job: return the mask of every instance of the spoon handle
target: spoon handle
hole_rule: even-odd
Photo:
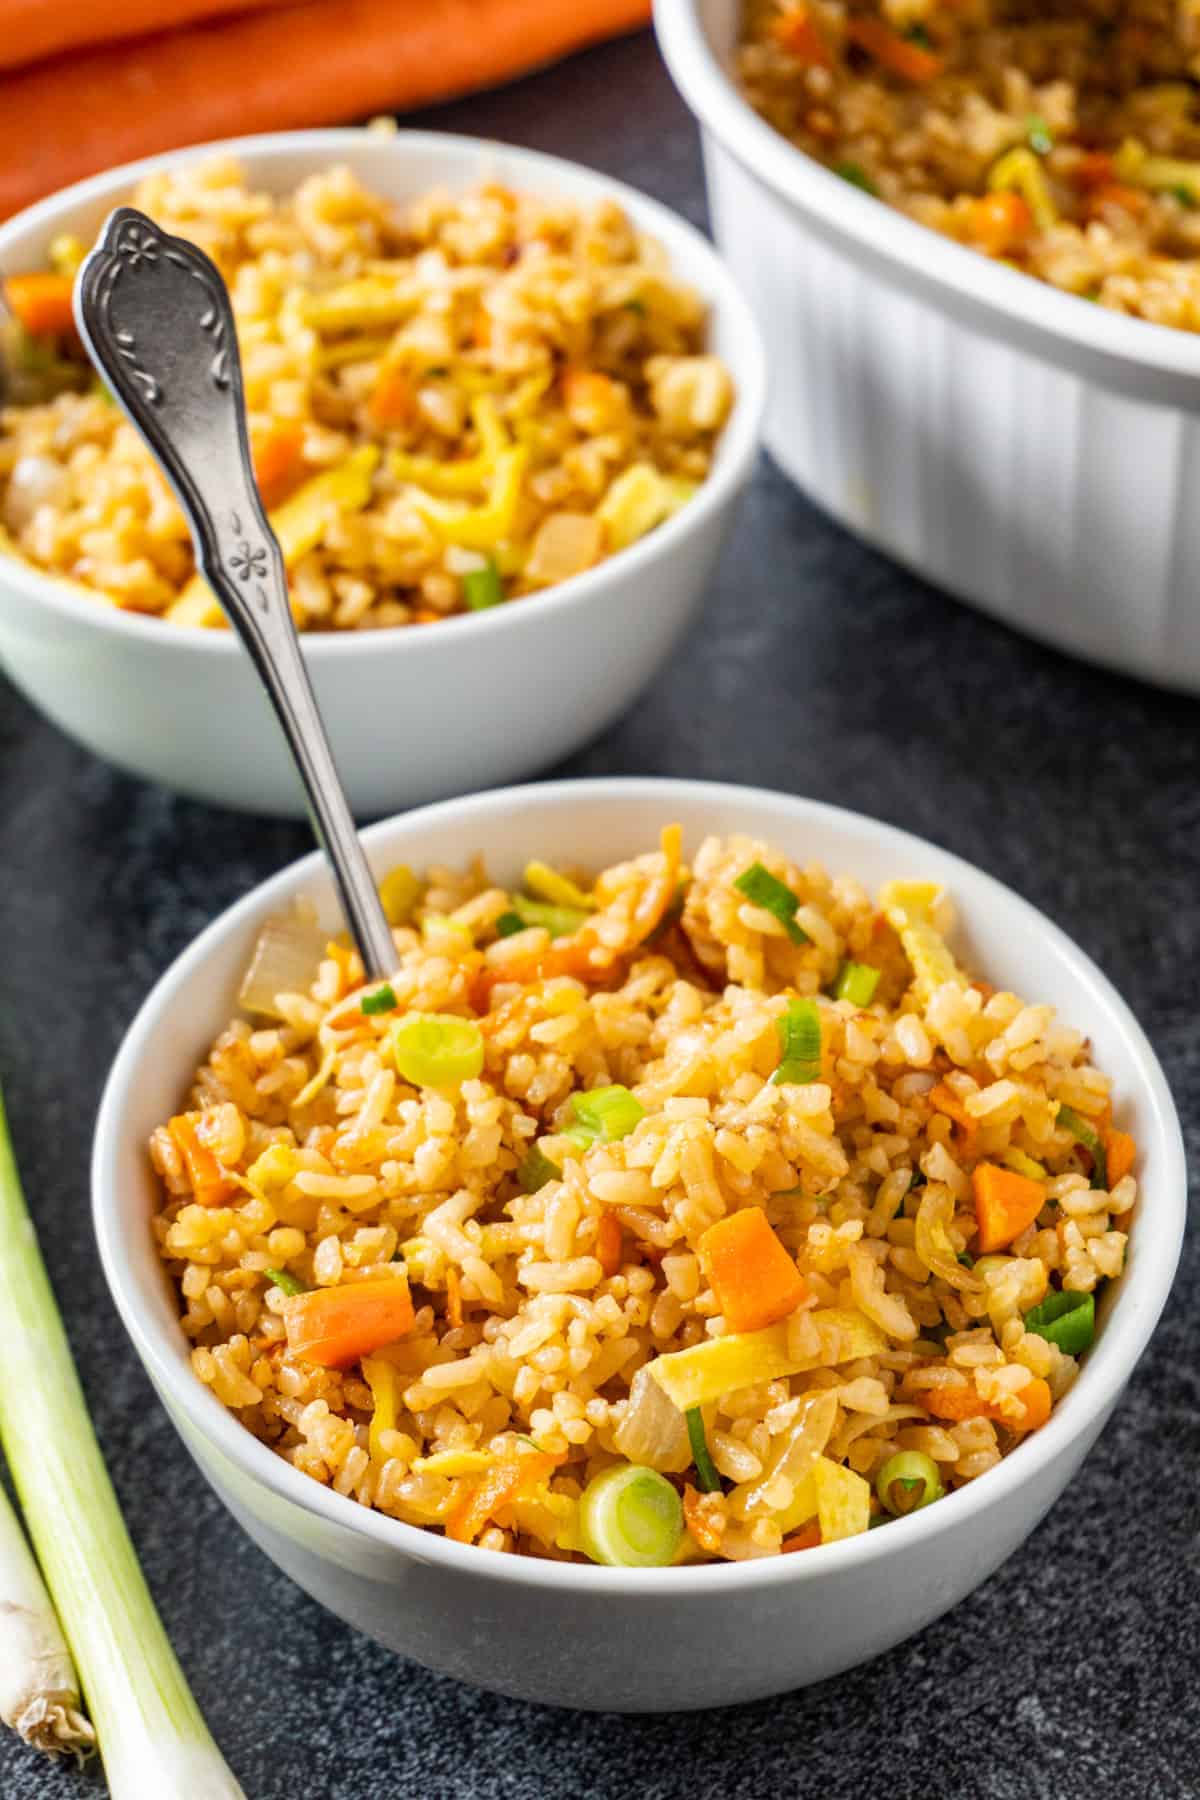
[[[331,864],[344,912],[369,977],[385,977],[396,965],[393,940],[347,804],[297,638],[280,547],[265,516],[255,483],[247,433],[241,369],[230,299],[222,277],[209,258],[188,241],[168,235],[134,207],[115,209],[80,272],[75,301],[78,325],[89,354],[169,480],[192,530],[198,564],[250,655],[270,697],[302,776],[315,832]]]

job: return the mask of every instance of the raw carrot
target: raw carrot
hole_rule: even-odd
[[[961,1097],[945,1083],[939,1083],[930,1091],[929,1098],[934,1109],[941,1112],[954,1121],[961,1131],[961,1147],[968,1149],[978,1134],[979,1124],[966,1109]]]
[[[781,47],[805,67],[832,68],[832,59],[828,45],[811,16],[807,6],[799,5],[777,18],[772,27],[772,34]]]
[[[683,1509],[686,1528],[696,1543],[711,1554],[719,1554],[724,1528],[724,1517],[705,1504],[705,1499],[694,1486],[689,1483],[684,1488]]]
[[[255,440],[253,447],[253,463],[256,480],[263,503],[267,507],[275,506],[297,484],[304,471],[302,455],[305,428],[297,421],[279,421]]]
[[[415,405],[415,395],[407,371],[397,361],[383,364],[368,402],[368,415],[373,425],[384,429],[405,423],[412,415]]]
[[[405,1335],[412,1328],[414,1313],[406,1279],[397,1276],[333,1288],[319,1289],[284,1299],[282,1308],[290,1353],[304,1362],[331,1368],[346,1368],[361,1358]]]
[[[989,1253],[1006,1247],[1035,1220],[1046,1200],[1046,1191],[1043,1184],[993,1163],[986,1162],[976,1165],[972,1176],[978,1231],[977,1249],[980,1254]]]
[[[857,17],[848,21],[846,36],[889,70],[906,80],[918,84],[930,81],[942,70],[942,59],[915,42],[901,36],[875,17]]]
[[[3,40],[0,44],[0,67],[23,65],[66,52],[75,52],[87,45],[137,37],[162,29],[165,23],[177,29],[202,18],[207,20],[230,11],[250,11],[269,5],[285,5],[289,0],[170,0],[169,15],[165,0],[123,0],[119,7],[98,5],[94,0],[5,0]]]
[[[446,1536],[460,1542],[472,1544],[500,1508],[545,1481],[557,1465],[558,1459],[546,1453],[530,1451],[499,1458],[494,1466],[468,1487],[447,1516],[444,1527]]]
[[[374,112],[410,109],[456,93],[489,86],[604,37],[641,26],[649,15],[648,0],[407,0],[305,0],[142,38],[134,56],[125,43],[95,48],[34,65],[0,79],[0,217],[88,173],[184,143],[368,117]],[[163,3],[162,24],[173,23],[173,13]]]
[[[4,284],[5,297],[10,310],[27,333],[35,337],[51,336],[62,337],[75,331],[72,304],[73,283],[71,277],[47,272],[33,272],[8,277]]]
[[[1136,1142],[1130,1134],[1111,1128],[1104,1136],[1104,1140],[1109,1192],[1132,1170],[1137,1152]]]
[[[808,1295],[807,1283],[760,1208],[751,1206],[718,1221],[703,1234],[699,1247],[709,1267],[711,1285],[730,1332],[757,1331],[786,1318]]]
[[[452,1329],[459,1329],[463,1322],[462,1291],[461,1277],[458,1268],[451,1264],[446,1269],[447,1315]]]
[[[983,249],[994,255],[1005,255],[1022,246],[1029,237],[1033,222],[1029,207],[1020,195],[1010,190],[988,193],[971,203],[969,225],[972,238]],[[977,988],[984,984],[972,983]]]
[[[790,1553],[820,1546],[822,1540],[819,1520],[815,1518],[800,1530],[783,1541],[780,1547],[782,1553]]]
[[[611,1212],[606,1211],[600,1219],[595,1242],[595,1251],[605,1277],[610,1278],[617,1273],[621,1265],[623,1236],[619,1221]]]
[[[219,1206],[234,1193],[237,1183],[222,1168],[216,1156],[200,1139],[197,1130],[201,1115],[197,1113],[188,1113],[171,1118],[167,1130],[180,1151],[192,1187],[194,1201],[203,1206]]]

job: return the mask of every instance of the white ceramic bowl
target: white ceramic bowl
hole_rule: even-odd
[[[1181,689],[1200,689],[1200,337],[1118,315],[1006,269],[865,196],[792,146],[744,102],[729,75],[742,0],[655,0],[655,25],[670,72],[700,121],[715,234],[763,327],[771,375],[765,442],[789,475],[840,521],[925,576],[1025,632],[1105,664]]]
[[[67,230],[90,240],[109,210],[149,171],[222,152],[238,155],[254,185],[281,193],[331,164],[346,163],[371,188],[401,200],[438,186],[461,189],[485,178],[582,204],[617,197],[637,224],[665,245],[673,270],[702,293],[710,307],[710,343],[732,370],[738,395],[707,482],[680,514],[634,546],[584,574],[518,604],[419,628],[305,636],[305,656],[352,805],[360,817],[519,777],[568,753],[608,724],[660,666],[695,613],[742,485],[753,467],[764,399],[765,367],[759,334],[745,303],[710,244],[679,216],[608,177],[542,154],[448,134],[405,132],[385,139],[356,130],[325,130],[247,138],[152,158],[71,187],[0,226],[0,272],[42,266],[50,239]],[[0,557],[0,662],[29,699],[66,732],[125,769],[212,802],[260,812],[298,814],[303,810],[298,778],[249,662],[232,634],[177,627],[107,607],[7,557]]]
[[[1101,1305],[1102,1326],[1077,1383],[1045,1426],[979,1482],[880,1532],[783,1559],[695,1568],[627,1571],[548,1563],[458,1545],[363,1508],[312,1481],[258,1443],[191,1373],[176,1310],[148,1226],[157,1199],[144,1144],[152,1128],[174,1110],[205,1047],[231,1014],[242,969],[264,918],[302,893],[316,898],[331,925],[335,917],[329,879],[316,855],[297,863],[218,918],[163,977],[131,1026],[100,1106],[93,1165],[94,1216],[105,1273],[118,1309],[156,1388],[203,1474],[259,1546],[309,1593],[384,1644],[442,1672],[532,1700],[591,1708],[658,1711],[735,1703],[833,1675],[914,1633],[970,1592],[1021,1543],[1073,1474],[1113,1408],[1165,1304],[1182,1239],[1186,1179],[1179,1125],[1162,1072],[1136,1020],[1097,968],[1055,926],[1005,887],[947,853],[872,820],[812,802],[759,790],[677,781],[611,780],[526,787],[443,804],[375,827],[364,835],[373,866],[457,862],[480,850],[498,879],[513,881],[529,855],[602,866],[654,841],[663,822],[679,819],[692,850],[704,832],[745,830],[874,885],[900,873],[944,881],[961,907],[963,946],[988,978],[1055,1005],[1094,1039],[1097,1062],[1115,1077],[1119,1120],[1138,1136],[1142,1195],[1124,1276]]]

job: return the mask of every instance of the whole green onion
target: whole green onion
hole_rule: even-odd
[[[1024,1316],[1025,1327],[1061,1349],[1066,1354],[1077,1356],[1091,1348],[1095,1333],[1094,1294],[1062,1290],[1051,1292],[1046,1299]]]
[[[881,973],[877,968],[847,960],[843,963],[836,982],[834,997],[839,1000],[845,1000],[858,1007],[865,1008],[872,1003]]]
[[[614,1085],[574,1094],[571,1101],[572,1122],[562,1133],[584,1149],[596,1142],[612,1142],[628,1136],[645,1115],[645,1110],[627,1087]]]
[[[483,567],[468,572],[461,577],[463,595],[469,610],[485,610],[504,602],[504,593],[502,579],[494,559],[488,558]]]
[[[604,1471],[589,1483],[579,1502],[579,1526],[583,1551],[595,1562],[620,1567],[653,1567],[670,1565],[678,1552],[684,1533],[682,1506],[676,1489],[661,1473],[649,1468],[623,1463]]]
[[[82,1681],[113,1800],[145,1800],[145,1796],[187,1795],[188,1800],[244,1800],[243,1791],[222,1759],[183,1676],[146,1586],[94,1434],[61,1319],[23,1197],[0,1096],[0,1439],[42,1570]],[[0,1663],[7,1663],[8,1647],[0,1647]]]
[[[1107,1163],[1105,1150],[1098,1134],[1086,1119],[1066,1105],[1060,1105],[1055,1123],[1066,1129],[1091,1155],[1093,1164],[1090,1185],[1094,1190],[1103,1190],[1108,1188]]]
[[[794,916],[800,905],[799,899],[786,884],[773,875],[760,863],[756,862],[735,879],[733,886],[754,905],[770,913],[782,923],[792,944],[801,945],[812,941],[797,923]]]
[[[395,1009],[399,1003],[392,987],[386,981],[372,992],[364,995],[361,1002],[361,1010],[365,1015],[378,1015]]]
[[[821,1023],[816,1003],[810,999],[796,999],[789,1002],[786,1011],[776,1022],[782,1060],[770,1079],[773,1084],[789,1083],[803,1085],[819,1079],[821,1068]]]
[[[721,1492],[720,1479],[710,1453],[708,1445],[701,1407],[697,1406],[687,1410],[685,1414],[689,1441],[697,1477],[697,1488],[704,1493]]]

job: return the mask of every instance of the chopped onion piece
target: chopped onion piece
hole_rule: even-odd
[[[280,994],[307,993],[317,973],[328,935],[323,931],[310,911],[297,906],[287,913],[269,917],[260,934],[239,995],[239,1005],[245,1011],[269,1018],[282,1018],[277,1003]]]

